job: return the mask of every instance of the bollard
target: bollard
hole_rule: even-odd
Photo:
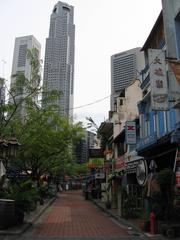
[[[153,236],[155,233],[155,215],[152,211],[150,214],[150,232]]]

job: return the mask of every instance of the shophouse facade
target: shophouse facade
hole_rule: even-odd
[[[140,79],[136,79],[124,89],[122,93],[117,99],[117,112],[113,112],[113,128],[113,140],[114,162],[113,169],[112,189],[112,193],[114,193],[112,197],[113,202],[112,206],[118,209],[119,215],[121,216],[125,214],[124,211],[125,207],[124,204],[125,200],[124,197],[124,193],[128,193],[128,196],[136,194],[139,189],[137,181],[134,175],[130,170],[130,163],[129,166],[129,171],[127,174],[126,167],[126,162],[130,162],[130,154],[131,156],[131,161],[137,161],[143,158],[138,156],[134,152],[136,148],[136,144],[139,133],[139,128],[137,127],[139,122],[137,103],[142,99],[142,93],[140,87]]]
[[[141,68],[140,75],[141,81],[136,80],[130,85],[121,90],[114,100],[116,108],[114,111],[110,111],[109,120],[111,123],[111,136],[104,138],[106,141],[106,157],[108,160],[109,152],[111,157],[111,167],[106,174],[106,180],[111,186],[111,199],[112,207],[118,209],[120,216],[126,216],[126,210],[132,206],[126,206],[125,201],[133,199],[134,204],[132,208],[142,212],[142,209],[146,209],[148,214],[152,210],[150,205],[146,199],[150,199],[153,192],[149,181],[154,174],[159,172],[164,169],[174,170],[176,177],[176,186],[180,186],[177,170],[180,174],[180,153],[179,147],[180,141],[180,69],[179,53],[180,45],[180,2],[174,1],[162,0],[162,9],[150,33],[141,50],[144,54],[145,66]],[[107,133],[107,123],[102,123],[98,131]],[[135,131],[129,134],[128,129],[132,129]],[[128,137],[131,136],[129,142]],[[148,187],[148,191],[144,191]]]
[[[179,33],[177,25],[177,21],[179,15],[178,10],[180,7],[180,2],[178,5],[176,0],[171,2],[166,1],[162,1],[163,10],[160,13],[144,45],[141,50],[144,51],[146,67],[141,71],[142,81],[141,85],[142,93],[142,100],[138,103],[140,124],[140,140],[137,145],[137,154],[145,158],[146,165],[147,177],[142,184],[143,187],[147,181],[148,183],[148,190],[145,198],[148,197],[148,200],[151,201],[153,194],[151,186],[152,179],[156,172],[158,173],[163,170],[168,169],[175,172],[177,164],[177,157],[180,140],[179,134],[180,126],[180,110],[179,106],[180,86],[172,68],[172,63],[177,62],[178,58],[178,51],[179,43],[176,41]],[[148,211],[153,211],[151,204],[148,204]]]
[[[130,163],[130,156],[131,154],[131,160],[135,161],[143,158],[136,155],[133,151],[136,147],[136,139],[139,135],[139,128],[135,126],[139,124],[137,102],[141,100],[142,94],[140,87],[140,79],[135,79],[124,89],[123,89],[120,95],[116,100],[117,104],[117,111],[109,111],[109,121],[101,123],[98,132],[101,137],[101,142],[103,143],[104,157],[105,159],[104,168],[106,179],[106,187],[109,192],[109,199],[111,202],[111,207],[117,209],[120,216],[124,215],[123,208],[124,207],[122,189],[126,192],[129,190],[134,194],[138,187],[137,181],[133,182],[134,176],[132,177],[130,170],[127,176],[126,171],[126,164],[127,158]],[[129,136],[131,135],[131,141],[127,145],[126,128],[128,124],[129,129],[133,128],[133,142],[132,139],[132,130]],[[132,185],[127,188],[127,184]]]

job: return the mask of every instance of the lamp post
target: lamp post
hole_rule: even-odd
[[[20,144],[16,138],[16,137],[12,136],[14,137],[10,137],[8,141],[6,140],[2,137],[0,137],[0,159],[3,163],[4,162],[6,168],[7,168],[10,162],[8,161],[10,161],[16,157],[18,148],[20,145]]]
[[[6,169],[5,171],[4,163],[6,166],[6,151],[7,145],[3,138],[0,137],[0,178],[6,174]]]
[[[4,161],[5,167],[7,167],[7,152],[8,146],[7,141],[3,138],[1,136],[0,141],[0,158],[3,163]]]
[[[8,145],[8,158],[10,161],[14,159],[17,155],[17,151],[19,146],[20,146],[20,144],[15,136],[11,136],[13,137],[10,137],[7,143]]]

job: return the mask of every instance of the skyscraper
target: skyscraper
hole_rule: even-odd
[[[43,85],[44,89],[43,98],[47,96],[50,91],[55,90],[60,91],[60,95],[54,103],[59,106],[59,113],[66,116],[70,118],[72,117],[74,85],[74,47],[75,35],[74,14],[74,7],[67,4],[59,1],[54,7],[51,15],[49,32],[49,36],[46,40],[45,59],[44,64],[44,68]]]
[[[144,56],[143,52],[139,52],[141,48],[136,48],[115,54],[111,56],[111,111],[117,110],[116,109],[116,100],[119,95],[122,91],[124,89],[136,78],[138,74],[144,67]]]
[[[27,59],[27,49],[31,49],[35,48],[37,51],[39,60],[40,60],[40,56],[41,46],[40,44],[34,36],[30,35],[29,36],[17,37],[15,40],[14,51],[12,67],[11,78],[11,87],[13,87],[13,86],[16,81],[16,76],[18,73],[22,73],[29,81],[31,78],[31,67],[30,63]],[[25,97],[26,93],[25,94],[25,89],[21,88],[21,92],[16,93],[16,99],[14,100],[18,101],[23,97]],[[24,108],[22,105],[21,108],[19,109],[19,113],[22,117],[24,114]],[[10,97],[9,101],[11,102],[12,100]]]
[[[0,105],[5,103],[5,79],[0,77]]]

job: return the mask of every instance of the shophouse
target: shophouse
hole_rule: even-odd
[[[139,133],[138,123],[139,121],[138,117],[138,113],[137,102],[141,100],[142,94],[140,87],[140,79],[135,79],[126,88],[122,90],[120,95],[116,98],[117,106],[117,111],[109,111],[109,121],[101,123],[98,132],[101,137],[102,147],[104,148],[104,152],[105,162],[104,169],[106,177],[106,187],[109,191],[109,199],[111,202],[111,207],[117,209],[120,216],[124,213],[122,211],[123,205],[122,188],[127,194],[127,189],[133,194],[137,194],[137,190],[138,186],[137,181],[132,174],[129,166],[129,172],[127,176],[126,171],[126,166],[125,162],[128,155],[128,161],[130,162],[130,155],[132,155],[131,160],[135,161],[143,158],[138,156],[133,155],[133,150],[135,150],[136,146],[136,138],[138,137]],[[129,133],[129,141],[127,145],[127,141],[126,130],[127,125],[130,130]],[[130,184],[128,188],[126,184]]]
[[[130,172],[130,163],[129,166],[129,173],[126,172],[126,162],[130,162],[130,155],[131,157],[131,161],[135,161],[137,163],[142,157],[137,156],[134,152],[136,148],[136,142],[139,135],[139,129],[138,127],[139,121],[137,103],[142,99],[142,93],[140,87],[140,79],[135,79],[130,85],[125,88],[117,99],[117,112],[113,112],[113,138],[114,158],[114,162],[112,176],[113,176],[112,183],[112,191],[114,194],[112,199],[113,201],[113,207],[118,209],[119,214],[121,217],[124,213],[125,207],[124,205],[125,201],[124,196],[132,196],[139,195],[139,187],[135,175]]]
[[[138,104],[140,119],[140,140],[137,146],[137,154],[145,158],[149,175],[155,172],[159,172],[164,169],[168,169],[175,170],[176,166],[178,147],[180,140],[179,136],[180,122],[180,110],[179,106],[180,94],[180,86],[173,71],[172,64],[176,63],[178,58],[178,51],[179,47],[178,36],[180,35],[179,20],[179,14],[178,9],[180,9],[180,2],[174,1],[162,1],[163,10],[160,13],[141,51],[144,51],[145,57],[145,68],[141,71],[142,81],[141,85],[142,93],[142,99]],[[150,192],[151,184],[148,184],[148,197],[152,197],[153,191]],[[146,178],[142,184],[142,186],[146,182]]]
[[[110,175],[112,171],[113,159],[113,123],[111,115],[111,111],[109,114],[109,120],[102,122],[99,128],[98,129],[98,133],[97,135],[101,142],[101,147],[104,157],[104,169],[103,169],[105,176],[105,180],[103,184],[101,184],[102,194],[102,201],[105,202],[109,202],[109,205],[111,205],[111,190],[110,185],[108,180],[108,176]]]

